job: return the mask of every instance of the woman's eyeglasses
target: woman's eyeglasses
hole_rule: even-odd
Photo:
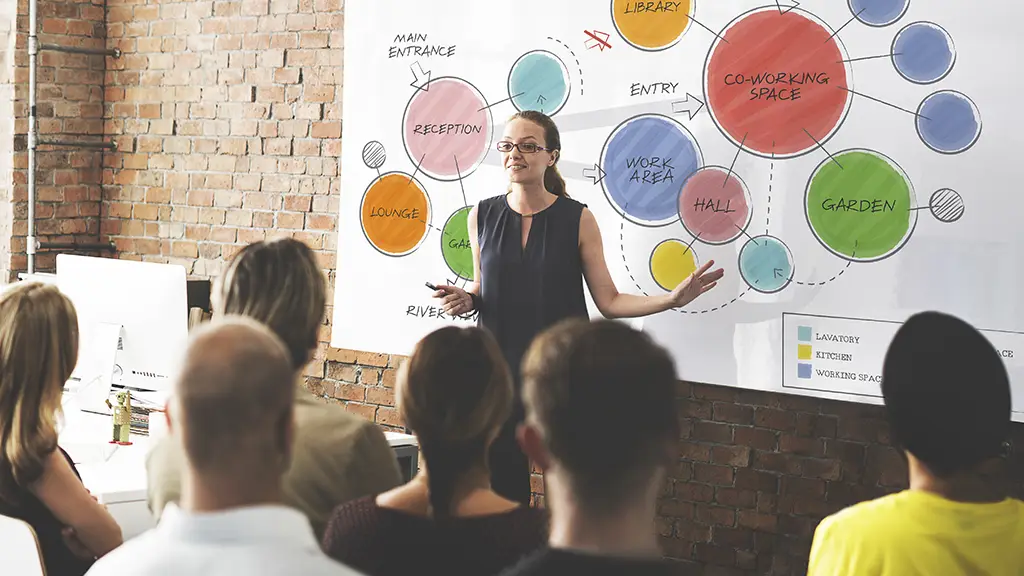
[[[505,153],[511,152],[514,148],[518,148],[519,151],[525,154],[531,154],[540,150],[547,151],[552,151],[552,149],[543,147],[531,142],[516,143],[505,141],[499,141],[496,146],[498,151]]]

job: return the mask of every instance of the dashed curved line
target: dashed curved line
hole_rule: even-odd
[[[437,227],[421,218],[419,218],[416,220],[426,225],[430,229],[436,230],[446,235],[450,236],[450,233],[445,232],[443,229]]]
[[[799,285],[806,286],[823,286],[834,281],[843,275],[853,262],[852,258],[855,258],[857,251],[855,242],[855,247],[851,256],[851,260],[847,260],[846,265],[836,274],[827,280],[816,282],[802,282],[794,280],[793,282]]]
[[[620,222],[620,250],[623,262],[626,270],[637,289],[645,296],[650,296],[640,285],[638,281],[635,278],[628,264],[624,247],[624,231],[625,217],[624,215]],[[628,205],[628,201],[623,208],[623,213]]]
[[[799,285],[806,286],[823,286],[837,279],[842,276],[849,267],[852,262],[848,261],[846,266],[838,273],[832,277],[827,280],[822,281],[818,282],[803,282],[794,280],[793,282]]]
[[[767,203],[766,228],[765,234],[768,235],[770,227],[771,196],[773,188],[774,166],[774,149],[775,143],[773,140],[773,145],[772,160],[770,166],[769,181],[769,185]]]
[[[716,311],[723,309],[739,300],[741,298],[751,289],[749,287],[742,292],[727,303],[708,309],[696,311],[689,311],[677,309],[672,309],[681,314],[687,314],[694,315],[703,314]]]
[[[624,233],[625,215],[620,221],[620,250],[624,266],[630,278],[638,290],[645,296],[650,296],[640,285],[634,276],[628,264],[624,247]],[[734,303],[745,295],[750,289],[749,287],[742,292],[727,303],[711,308],[703,310],[683,310],[676,308],[672,308],[673,311],[682,314],[696,315],[721,310]],[[628,206],[628,202],[623,207],[623,213]]]
[[[557,42],[567,49],[575,60],[578,69],[578,73],[580,81],[580,95],[582,96],[584,92],[584,84],[582,68],[581,64],[578,57],[570,47],[566,44],[560,40],[550,36],[546,38]]]

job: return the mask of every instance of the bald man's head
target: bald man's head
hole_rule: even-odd
[[[261,323],[239,316],[225,316],[200,327],[193,332],[175,388],[172,403],[172,422],[182,441],[190,467],[197,473],[222,473],[234,470],[249,471],[261,465],[271,466],[286,460],[290,450],[290,434],[295,385],[295,374],[288,351],[278,337]]]

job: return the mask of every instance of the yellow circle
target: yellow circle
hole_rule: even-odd
[[[619,34],[634,47],[644,50],[662,50],[670,47],[678,41],[690,26],[695,0],[661,1],[612,0],[612,15],[615,26]]]
[[[697,269],[697,257],[693,250],[680,240],[670,239],[662,242],[653,250],[650,260],[650,269],[655,282],[663,289],[667,291],[673,290]]]

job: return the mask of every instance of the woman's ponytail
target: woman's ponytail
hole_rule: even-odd
[[[418,342],[409,358],[399,367],[396,386],[396,407],[405,423],[417,435],[424,467],[430,516],[437,520],[450,518],[463,489],[470,489],[472,483],[488,476],[487,451],[497,432],[508,419],[515,393],[508,366],[493,335],[484,328],[447,326],[433,331]]]
[[[552,165],[546,169],[543,180],[545,188],[551,193],[557,196],[569,197],[566,189],[566,184],[559,172],[556,165]]]
[[[457,490],[457,484],[469,469],[473,467],[482,456],[485,447],[473,445],[446,445],[435,451],[433,441],[421,442],[420,448],[423,453],[423,458],[428,464],[428,495],[431,516],[437,521],[451,516],[453,500]]]

